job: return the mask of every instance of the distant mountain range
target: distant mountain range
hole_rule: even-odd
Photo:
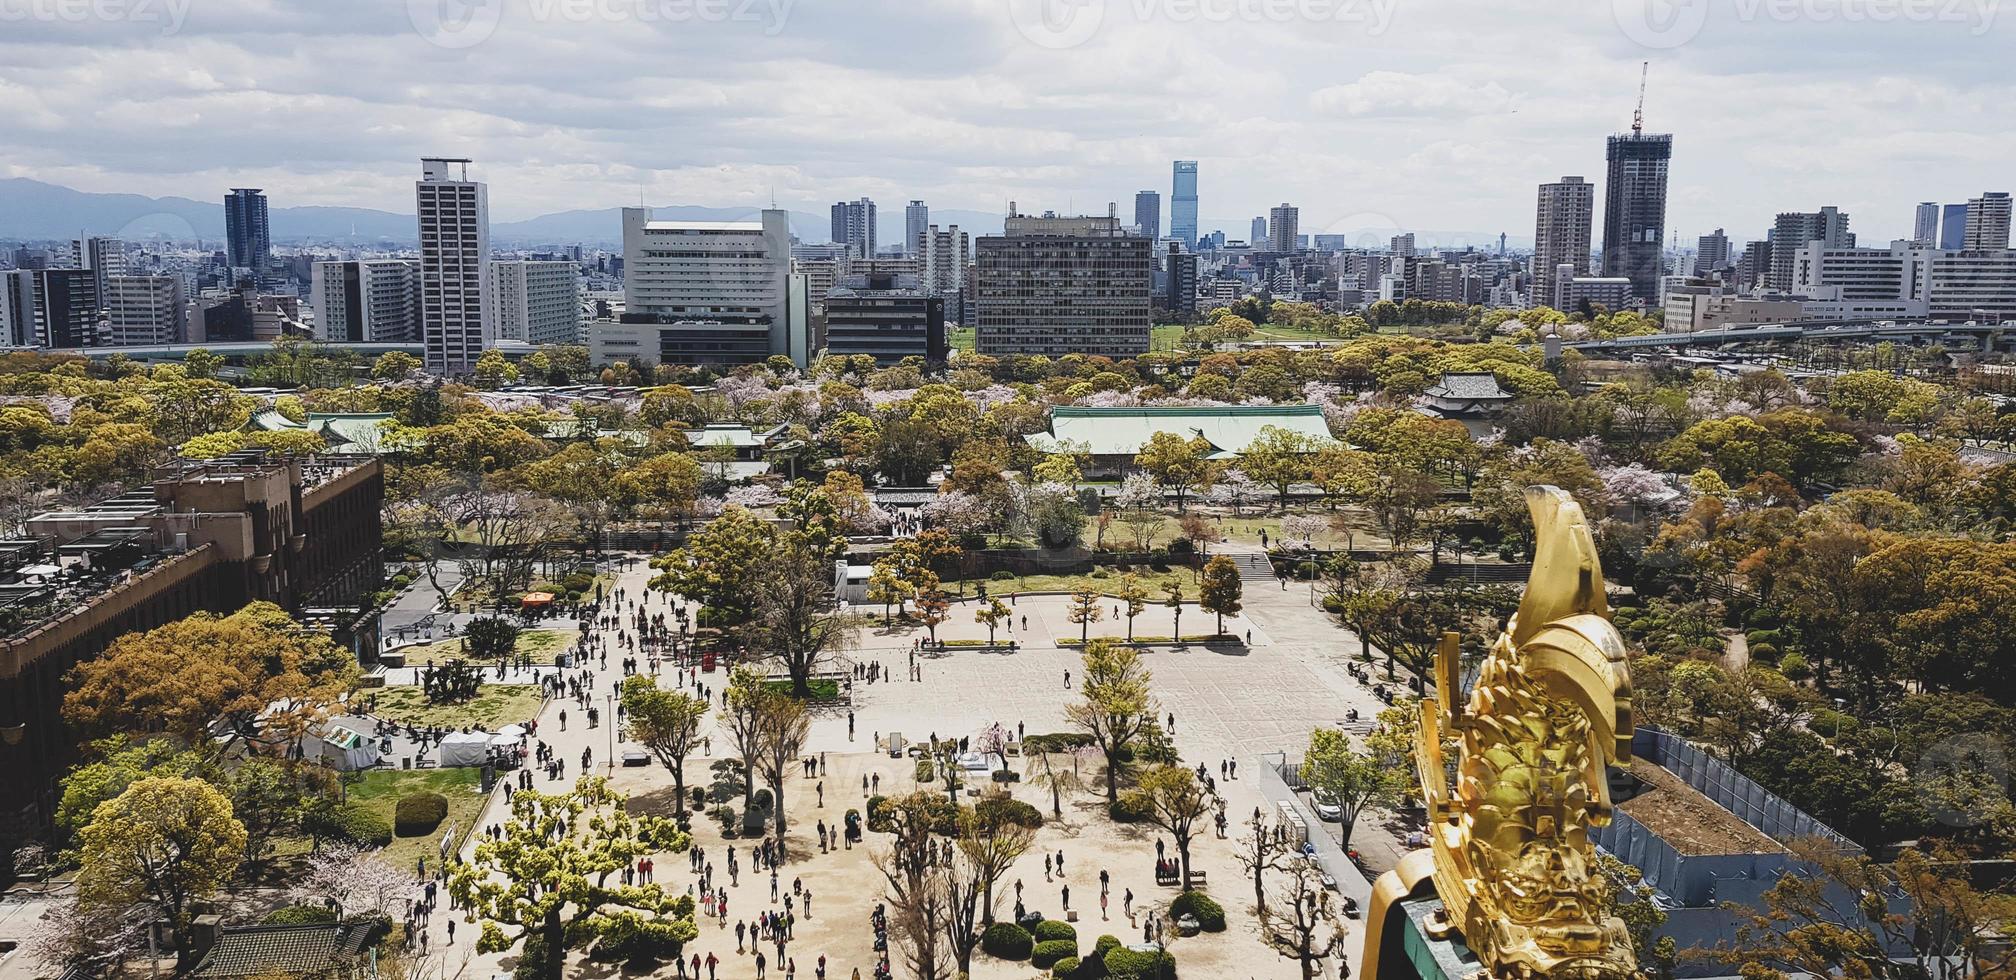
[[[220,248],[225,234],[222,201],[204,202],[178,197],[150,198],[142,195],[86,192],[25,178],[0,179],[0,240],[69,240],[81,234],[140,239],[158,236],[178,240],[217,240]],[[269,216],[275,242],[410,245],[417,240],[413,215],[350,206],[272,207]],[[565,211],[491,226],[493,244],[526,246],[574,244],[612,246],[620,245],[620,208]],[[975,236],[1001,233],[1002,215],[969,210],[933,209],[930,220],[941,227],[954,224]],[[654,217],[670,220],[754,220],[761,209],[674,205],[654,208]],[[803,242],[830,241],[829,215],[789,211],[792,230]],[[1496,233],[1416,231],[1422,248],[1463,243],[1495,247]],[[904,234],[903,204],[893,202],[878,208],[878,240],[885,245],[900,243]],[[1244,239],[1250,220],[1203,219],[1199,226],[1206,230],[1223,228],[1232,239]],[[1517,249],[1531,248],[1531,236],[1512,236],[1507,243]],[[1366,236],[1364,244],[1379,248],[1389,231]]]

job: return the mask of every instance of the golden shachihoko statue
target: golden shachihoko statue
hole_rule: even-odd
[[[1627,978],[1636,974],[1632,947],[1624,922],[1607,912],[1608,886],[1597,873],[1588,828],[1608,824],[1612,814],[1606,768],[1629,763],[1633,728],[1625,647],[1609,616],[1602,576],[1587,520],[1569,493],[1543,485],[1526,491],[1535,531],[1534,566],[1521,605],[1485,658],[1467,703],[1462,704],[1457,635],[1446,633],[1437,661],[1436,699],[1422,702],[1417,761],[1429,823],[1430,847],[1410,853],[1375,883],[1368,919],[1363,974],[1377,980],[1401,980],[1403,900],[1435,894],[1445,911],[1425,924],[1429,939],[1461,938],[1491,978]],[[1456,740],[1455,781],[1451,787],[1442,746],[1445,732]]]

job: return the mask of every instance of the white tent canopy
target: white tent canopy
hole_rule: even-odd
[[[444,737],[438,746],[438,764],[442,767],[460,767],[479,766],[488,761],[488,750],[493,736],[486,732],[452,733]]]

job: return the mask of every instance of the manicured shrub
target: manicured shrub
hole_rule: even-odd
[[[1207,895],[1193,890],[1182,893],[1171,903],[1169,913],[1172,918],[1179,918],[1184,915],[1194,915],[1198,920],[1202,929],[1208,932],[1223,932],[1226,928],[1226,920],[1223,908]]]
[[[887,796],[878,794],[868,798],[865,809],[867,830],[878,832],[891,832],[890,820],[886,810]]]
[[[1033,951],[1034,940],[1029,931],[1016,924],[1007,922],[997,922],[986,929],[981,938],[981,947],[984,952],[1001,959],[1013,961],[1027,960]]]
[[[767,812],[771,809],[773,800],[770,790],[766,788],[757,788],[752,795],[749,810]]]
[[[394,837],[392,825],[378,814],[358,808],[343,810],[338,820],[337,836],[347,842],[366,847],[383,847],[389,845]]]
[[[1031,951],[1030,963],[1039,969],[1047,970],[1063,959],[1076,957],[1077,950],[1075,940],[1053,940],[1036,943]]]
[[[1040,942],[1059,941],[1068,940],[1074,942],[1074,951],[1077,937],[1075,927],[1062,920],[1046,919],[1038,924],[1033,931],[1034,938]]]
[[[932,782],[936,777],[935,763],[929,756],[920,756],[915,761],[913,776],[916,782],[920,784]]]
[[[1052,966],[1051,975],[1058,980],[1074,980],[1081,967],[1081,961],[1075,957],[1068,957],[1058,961]]]
[[[420,792],[404,796],[396,803],[394,820],[395,832],[400,836],[417,836],[431,832],[446,818],[449,803],[443,794],[431,792]]]
[[[1102,958],[1110,951],[1123,945],[1119,938],[1111,934],[1105,934],[1098,937],[1095,943],[1093,955]]]
[[[1175,976],[1175,958],[1169,952],[1139,952],[1119,946],[1105,954],[1103,961],[1107,975],[1120,980],[1169,980]]]
[[[1138,793],[1124,793],[1109,806],[1109,817],[1117,823],[1137,823],[1147,818],[1149,812],[1146,797]]]
[[[1073,732],[1047,733],[1025,737],[1023,744],[1025,753],[1046,752],[1062,752],[1091,745],[1093,740],[1089,734]]]
[[[989,576],[990,580],[995,581],[1012,581],[1015,577],[1013,572],[1004,569],[996,571]]]
[[[1040,811],[1030,804],[1003,795],[985,797],[975,805],[976,813],[983,825],[994,827],[1013,825],[1038,830],[1043,824],[1043,817]]]

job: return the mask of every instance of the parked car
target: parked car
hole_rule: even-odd
[[[1341,822],[1343,815],[1341,805],[1334,795],[1323,791],[1318,791],[1313,794],[1313,804],[1319,818],[1326,821]]]

